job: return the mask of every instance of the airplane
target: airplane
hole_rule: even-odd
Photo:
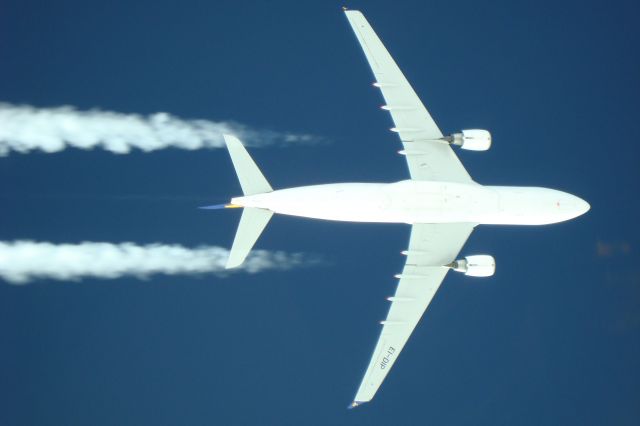
[[[484,186],[473,180],[456,155],[453,148],[476,151],[487,151],[493,142],[487,130],[469,129],[445,137],[391,56],[362,13],[356,10],[345,10],[346,16],[364,52],[386,104],[382,108],[390,113],[395,126],[391,130],[399,135],[404,149],[398,152],[406,158],[410,179],[389,183],[338,183],[298,187],[276,190],[271,187],[238,138],[232,135],[223,135],[244,195],[233,198],[229,204],[203,208],[244,208],[226,266],[234,269],[242,264],[274,213],[317,219],[356,222],[399,223],[412,225],[403,271],[395,277],[399,280],[395,294],[388,298],[391,304],[369,364],[349,409],[371,400],[388,374],[448,272],[453,270],[471,277],[488,277],[495,273],[495,259],[489,255],[468,255],[458,260],[458,255],[474,228],[481,224],[504,225],[542,225],[570,220],[587,212],[591,206],[581,198],[562,191],[538,187]]]

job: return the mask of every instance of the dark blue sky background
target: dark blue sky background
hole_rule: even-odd
[[[22,287],[0,283],[0,425],[171,425],[238,424],[317,425],[517,424],[636,425],[640,423],[640,277],[638,130],[640,89],[639,8],[637,1],[453,1],[403,2],[353,1],[348,6],[362,9],[446,134],[464,128],[489,128],[495,139],[490,152],[459,154],[474,178],[482,184],[533,185],[562,189],[589,200],[593,210],[574,221],[543,227],[478,227],[462,253],[492,253],[499,265],[494,278],[474,280],[450,274],[374,401],[354,411],[345,410],[362,378],[396,283],[392,276],[401,270],[410,228],[403,225],[346,224],[276,216],[259,242],[261,248],[320,254],[328,263],[314,268],[249,275],[92,280],[75,283],[40,281]],[[253,154],[274,188],[343,181],[396,181],[409,176],[388,116],[378,108],[382,101],[362,52],[338,2],[132,1],[4,1],[0,5],[0,101],[44,107],[64,105],[146,114],[163,110],[184,118],[231,119],[257,127],[316,134],[332,142],[322,146],[254,149]],[[185,151],[171,149],[150,154],[68,150],[58,154],[14,154],[0,159],[0,241],[27,239],[58,242],[98,241],[230,246],[239,216],[238,211],[202,212],[195,206],[224,201],[241,191],[225,150]]]

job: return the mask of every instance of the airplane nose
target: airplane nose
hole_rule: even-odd
[[[589,211],[590,207],[589,203],[582,199],[574,195],[570,195],[570,198],[568,204],[570,207],[571,217],[574,218],[582,215]]]
[[[574,195],[566,193],[564,193],[559,198],[556,204],[558,213],[562,218],[562,220],[569,220],[575,218],[584,214],[590,210],[590,206],[588,202]]]
[[[589,203],[584,200],[580,198],[576,197],[578,200],[576,204],[577,206],[578,211],[578,215],[582,215],[589,211],[591,207]]]

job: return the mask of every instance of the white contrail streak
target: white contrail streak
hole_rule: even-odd
[[[136,148],[146,152],[167,148],[175,148],[191,150],[206,148],[219,148],[225,146],[221,134],[226,133],[235,134],[250,146],[287,143],[312,143],[320,140],[316,136],[255,129],[236,123],[224,121],[216,122],[205,120],[184,120],[163,112],[146,116],[97,110],[79,111],[70,106],[50,108],[38,108],[31,106],[0,103],[0,156],[6,156],[12,151],[24,153],[34,150],[39,150],[49,153],[57,152],[70,147],[82,149],[91,149],[99,147],[118,154],[125,154]]]
[[[148,245],[138,245],[131,243],[84,242],[77,244],[57,244],[24,240],[9,242],[0,241],[0,278],[12,284],[24,284],[37,279],[50,279],[72,281],[78,281],[85,278],[111,279],[126,276],[132,276],[143,279],[155,274],[175,275],[180,274],[194,275],[207,273],[222,274],[228,272],[224,268],[229,253],[227,249],[215,246],[205,246],[194,248],[189,248],[179,245],[154,244]],[[297,253],[274,252],[255,249],[240,269],[249,273],[255,273],[266,270],[284,270],[318,263],[318,259]]]

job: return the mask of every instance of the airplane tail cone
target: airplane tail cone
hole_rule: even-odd
[[[226,208],[227,204],[227,203],[223,204],[219,204],[215,205],[203,206],[198,207],[199,209],[208,210],[213,210],[222,209]]]

